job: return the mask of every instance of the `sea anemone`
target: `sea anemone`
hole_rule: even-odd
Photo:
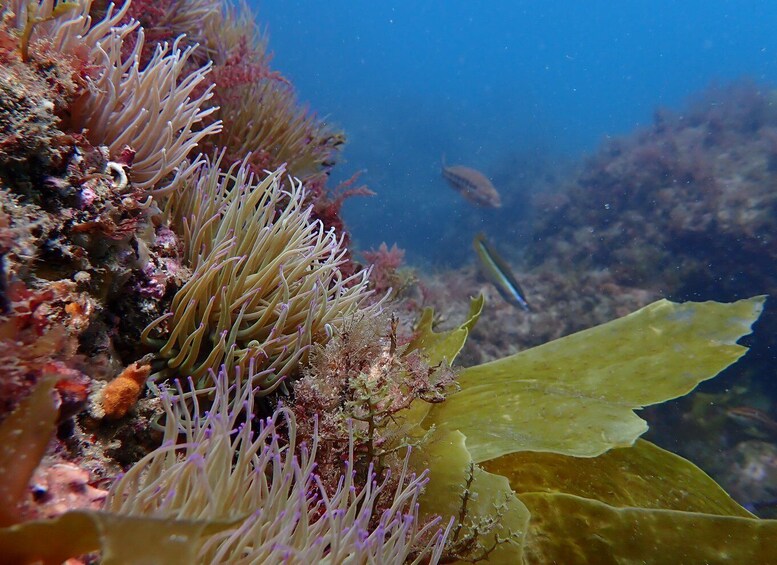
[[[385,486],[372,479],[362,489],[355,486],[353,476],[353,439],[342,478],[334,492],[327,491],[314,470],[318,441],[315,433],[309,446],[297,445],[295,415],[283,407],[257,425],[254,420],[255,384],[263,379],[249,365],[244,379],[239,368],[233,376],[223,369],[213,377],[213,401],[206,410],[197,394],[185,393],[178,382],[173,390],[163,389],[160,394],[166,417],[163,445],[132,467],[113,487],[105,504],[106,511],[125,516],[232,523],[227,529],[204,539],[197,561],[210,563],[259,562],[341,563],[346,562],[400,563],[411,560],[435,563],[439,560],[448,531],[439,527],[439,518],[424,523],[418,516],[418,497],[427,480],[425,472],[416,477],[404,465],[390,507],[378,514],[374,507]]]
[[[100,64],[103,71],[97,79],[90,81],[87,93],[73,105],[73,122],[87,129],[87,135],[92,143],[106,145],[112,157],[118,157],[127,146],[133,150],[131,173],[132,182],[138,189],[151,190],[171,173],[175,173],[175,180],[185,177],[192,169],[194,162],[180,171],[178,167],[203,138],[221,130],[220,121],[198,129],[198,124],[216,109],[212,108],[202,109],[205,103],[212,95],[212,86],[198,96],[192,95],[211,68],[209,63],[187,75],[182,72],[194,48],[180,49],[180,37],[170,46],[166,44],[158,46],[150,61],[141,69],[138,56],[143,44],[143,31],[139,30],[134,49],[128,57],[122,57],[122,47],[127,31],[125,27],[113,32],[106,41],[96,47],[102,60]],[[175,182],[171,182],[165,187],[152,190],[156,196],[175,187]]]
[[[199,124],[217,109],[205,105],[212,96],[212,86],[203,89],[201,84],[211,67],[211,63],[193,67],[187,63],[196,47],[180,48],[182,35],[171,42],[158,45],[149,61],[141,61],[140,55],[144,45],[144,32],[133,19],[123,24],[130,2],[115,11],[113,4],[109,5],[102,20],[93,25],[90,15],[91,0],[55,4],[52,0],[25,2],[14,0],[7,9],[11,23],[21,34],[21,48],[23,55],[34,44],[78,59],[83,67],[85,87],[69,109],[68,130],[83,131],[93,145],[106,145],[111,159],[128,161],[122,164],[131,165],[131,179],[136,189],[151,191],[157,196],[172,188],[197,165],[196,159],[179,170],[187,155],[206,137],[221,130],[221,121],[212,121],[203,127]],[[164,180],[168,181],[161,187],[157,185]]]
[[[368,271],[362,271],[345,278],[340,269],[347,251],[340,237],[331,230],[326,231],[320,221],[311,221],[311,208],[305,206],[305,192],[299,181],[289,177],[286,190],[282,181],[283,168],[269,174],[260,181],[254,180],[247,158],[224,173],[219,168],[220,159],[206,165],[171,197],[168,209],[173,226],[180,226],[193,274],[173,299],[170,312],[151,323],[141,335],[147,343],[158,346],[160,356],[167,359],[167,369],[200,380],[224,363],[229,373],[237,365],[245,368],[253,358],[264,368],[274,368],[262,381],[263,392],[270,392],[280,384],[284,376],[291,373],[313,343],[325,341],[347,317],[360,310],[369,315],[377,311],[381,304],[368,305]],[[163,339],[153,339],[152,332],[159,327],[168,331]]]

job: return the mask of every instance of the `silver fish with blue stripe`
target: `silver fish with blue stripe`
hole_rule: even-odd
[[[506,262],[488,242],[483,234],[479,232],[473,240],[473,246],[481,263],[485,275],[496,288],[504,300],[514,306],[530,311],[530,307],[526,299],[525,294]]]

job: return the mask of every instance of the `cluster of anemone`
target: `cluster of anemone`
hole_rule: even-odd
[[[165,443],[128,471],[116,484],[104,510],[118,515],[234,523],[234,529],[206,543],[201,559],[221,561],[251,555],[270,559],[280,546],[312,561],[323,558],[389,561],[411,557],[439,558],[445,535],[434,524],[419,523],[417,499],[427,479],[404,469],[390,482],[372,472],[356,481],[352,449],[339,487],[326,488],[314,472],[317,434],[308,449],[296,444],[294,417],[289,409],[254,427],[253,398],[272,391],[305,360],[311,346],[328,341],[350,316],[374,316],[380,308],[368,287],[368,272],[342,269],[349,260],[344,235],[316,220],[307,190],[293,172],[318,183],[340,139],[306,111],[299,111],[288,83],[267,73],[262,49],[244,43],[257,40],[239,20],[237,12],[214,2],[180,2],[204,14],[197,46],[183,36],[165,37],[166,32],[184,33],[198,22],[171,16],[147,32],[131,15],[131,3],[95,8],[90,0],[68,2],[12,0],[2,8],[4,38],[21,43],[18,58],[10,47],[4,51],[20,69],[60,53],[62,66],[75,77],[68,99],[55,105],[42,99],[41,108],[50,115],[51,140],[63,146],[61,163],[42,172],[70,209],[59,209],[60,199],[49,199],[50,216],[70,214],[71,207],[91,217],[76,227],[82,232],[120,240],[126,263],[116,270],[108,243],[100,256],[81,245],[85,265],[104,257],[114,278],[111,290],[91,298],[100,314],[89,317],[91,335],[110,334],[108,316],[127,277],[154,279],[160,272],[150,260],[156,246],[175,247],[187,269],[174,293],[164,283],[152,299],[169,310],[146,327],[140,337],[164,367],[156,377],[189,379],[191,390],[171,396],[152,385],[166,409]],[[106,220],[93,214],[96,200],[119,210],[131,206],[132,216],[105,236]],[[130,413],[150,367],[144,362],[132,392],[115,417]],[[56,266],[82,287],[88,289],[90,273],[70,271],[70,263]],[[107,336],[102,354],[115,363],[118,357]],[[57,309],[74,319],[79,312],[73,301]],[[198,387],[212,396],[200,410]],[[47,186],[35,186],[35,198],[45,198]],[[219,136],[223,122],[230,125],[231,137]],[[42,277],[30,276],[30,284],[50,285]],[[86,344],[88,331],[80,330],[72,335]],[[273,171],[261,171],[257,164],[273,164]],[[131,359],[141,347],[120,353]],[[245,114],[246,100],[252,100],[253,113]],[[228,24],[219,42],[217,27]],[[375,504],[393,496],[391,505]],[[127,298],[135,301],[147,288]]]
[[[418,498],[428,479],[425,473],[417,476],[408,469],[407,458],[392,491],[387,493],[388,478],[378,483],[373,472],[363,486],[354,481],[354,443],[352,438],[343,476],[334,490],[327,489],[316,472],[317,434],[308,445],[297,445],[297,424],[292,411],[282,408],[257,424],[244,415],[253,413],[256,376],[251,365],[244,374],[229,375],[223,371],[214,376],[210,408],[206,412],[178,385],[161,393],[167,419],[161,447],[144,458],[117,482],[106,501],[105,510],[117,515],[181,521],[194,520],[230,525],[221,531],[203,538],[196,561],[204,563],[260,562],[341,563],[346,562],[395,563],[439,561],[451,523],[445,529],[438,518],[424,521],[419,515]],[[392,502],[378,513],[378,498],[385,496]]]
[[[60,563],[73,556],[100,551],[105,563],[254,563],[277,562],[314,563],[438,563],[441,559],[454,522],[420,516],[418,499],[428,481],[426,472],[416,476],[405,462],[393,489],[370,473],[370,479],[363,485],[354,482],[354,445],[351,439],[342,479],[333,490],[327,487],[318,475],[315,460],[319,447],[315,434],[310,444],[299,444],[295,416],[283,407],[264,420],[253,419],[256,375],[251,366],[246,374],[215,374],[207,407],[177,383],[158,392],[165,420],[163,442],[118,479],[109,493],[79,483],[100,506],[60,512],[55,520],[21,522],[23,500],[28,497],[27,485],[54,433],[58,410],[51,391],[57,373],[49,373],[11,415],[0,423],[0,435],[4,448],[0,454],[0,474],[4,479],[0,493],[0,550],[6,563]],[[44,530],[47,543],[39,543]],[[379,507],[381,497],[390,502]],[[67,469],[73,479],[73,465]]]
[[[197,381],[220,366],[245,368],[250,359],[276,370],[276,376],[265,384],[271,390],[297,365],[313,342],[326,340],[345,317],[365,306],[369,295],[366,271],[343,277],[340,268],[349,260],[342,236],[313,219],[301,181],[283,177],[284,165],[258,179],[254,155],[269,151],[275,155],[271,161],[303,159],[308,174],[321,165],[302,156],[308,150],[296,141],[318,124],[311,116],[288,114],[295,105],[288,89],[255,99],[252,108],[286,108],[272,119],[242,116],[236,107],[219,109],[209,103],[216,85],[206,79],[213,62],[196,59],[197,45],[184,46],[184,36],[157,42],[151,54],[144,58],[145,33],[136,20],[127,20],[129,1],[117,10],[109,4],[101,21],[91,22],[91,0],[59,6],[51,0],[29,3],[15,1],[6,9],[13,26],[24,31],[28,45],[45,44],[78,58],[91,69],[85,77],[86,84],[69,109],[68,128],[84,131],[91,144],[104,146],[121,181],[154,197],[183,241],[192,276],[175,295],[169,312],[145,329],[144,341],[159,345],[159,355],[166,360],[165,375],[193,376]],[[201,34],[207,54],[229,59],[247,38],[233,10],[196,5],[209,14]],[[215,112],[231,121],[230,130],[242,140],[220,150],[220,157],[211,161],[198,152],[205,142],[219,146],[222,121],[212,119]],[[253,75],[244,69],[247,92],[259,92],[275,81],[249,81]],[[157,30],[183,31],[194,21],[173,19]],[[224,154],[243,153],[242,161],[223,172]],[[213,18],[228,26],[221,42],[216,41]],[[262,49],[256,49],[254,64],[264,65]]]
[[[166,370],[201,380],[220,366],[246,368],[251,361],[274,371],[263,381],[265,393],[273,391],[297,365],[313,343],[326,341],[347,318],[357,312],[371,315],[379,309],[380,302],[367,303],[371,296],[366,270],[345,278],[340,268],[347,259],[342,237],[311,218],[311,207],[305,204],[305,192],[300,182],[292,178],[283,179],[283,167],[261,179],[254,178],[247,159],[223,172],[218,158],[208,162],[169,198],[167,213],[185,240],[184,254],[193,270],[192,276],[176,294],[170,312],[146,327],[142,338],[153,344],[153,332],[161,327],[167,328],[166,339],[159,342],[159,352],[166,360]]]
[[[151,59],[141,67],[139,56],[144,44],[144,32],[134,20],[123,24],[130,2],[116,11],[111,3],[102,19],[93,24],[90,12],[92,0],[56,4],[53,0],[34,2],[15,0],[8,4],[4,13],[9,16],[11,26],[21,30],[23,43],[30,46],[37,44],[78,60],[79,64],[90,69],[83,78],[87,83],[69,109],[66,126],[73,131],[83,130],[91,144],[107,146],[110,158],[130,166],[133,186],[157,194],[192,172],[199,160],[187,164],[185,160],[203,139],[221,131],[221,122],[213,121],[203,127],[198,127],[215,109],[206,105],[212,94],[212,87],[202,89],[201,84],[212,66],[208,63],[184,74],[194,48],[181,49],[178,41],[157,46]]]

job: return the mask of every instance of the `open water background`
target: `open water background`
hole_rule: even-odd
[[[724,83],[742,77],[777,85],[777,6],[772,2],[689,0],[682,2],[489,1],[385,2],[254,0],[252,5],[269,31],[275,67],[292,80],[302,100],[348,134],[348,143],[334,180],[342,180],[363,169],[361,180],[378,193],[376,197],[349,200],[344,213],[357,247],[370,248],[385,240],[406,248],[411,262],[453,266],[471,259],[470,237],[481,228],[517,248],[526,244],[525,193],[537,189],[536,179],[554,175],[611,136],[623,135],[650,121],[657,107],[681,108],[687,98],[713,82]],[[451,163],[460,163],[483,170],[507,197],[508,205],[501,211],[474,209],[451,190],[440,176],[441,154]]]

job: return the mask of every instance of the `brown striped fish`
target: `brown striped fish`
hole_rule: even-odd
[[[460,193],[468,202],[478,206],[496,208],[501,207],[501,199],[499,193],[488,178],[480,172],[472,168],[460,165],[447,166],[443,157],[442,170],[442,175],[446,179],[453,189]]]

